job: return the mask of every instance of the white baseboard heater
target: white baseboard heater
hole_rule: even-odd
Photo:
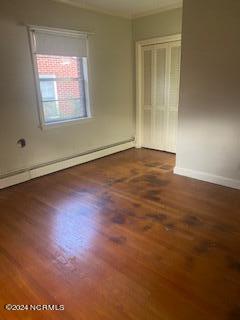
[[[0,189],[6,188],[10,186],[18,184],[29,180],[61,170],[84,163],[122,151],[135,147],[135,139],[130,140],[126,141],[115,144],[110,145],[100,148],[88,151],[69,158],[66,158],[47,163],[37,166],[16,172],[0,177]]]

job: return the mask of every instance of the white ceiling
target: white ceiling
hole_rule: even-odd
[[[182,0],[54,0],[56,1],[65,3],[83,8],[90,9],[101,12],[108,13],[114,15],[132,18],[152,14],[158,12],[182,6]]]

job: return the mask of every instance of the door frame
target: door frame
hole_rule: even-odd
[[[181,34],[170,35],[172,36],[159,37],[145,40],[141,40],[136,42],[136,135],[135,139],[136,144],[136,148],[141,148],[142,146],[142,47],[146,46],[151,45],[166,43],[178,41],[181,41]]]

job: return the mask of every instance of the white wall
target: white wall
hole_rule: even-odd
[[[134,136],[132,63],[132,24],[129,20],[96,13],[47,0],[2,0],[0,15],[0,35],[1,39],[0,50],[0,68],[1,72],[0,93],[1,98],[0,115],[0,176],[5,174],[78,154],[90,150],[127,140]],[[53,128],[43,131],[38,127],[39,123],[37,113],[37,106],[27,32],[22,23],[56,27],[69,28],[90,31],[97,33],[90,38],[90,72],[92,92],[92,105],[93,119],[85,123]],[[19,148],[16,143],[19,138],[25,138],[27,142],[27,147],[23,149]]]
[[[182,53],[181,82],[179,116],[179,128],[177,154],[177,172],[186,175],[198,177],[202,179],[240,188],[240,94],[239,81],[240,59],[239,29],[240,13],[240,2],[233,0],[185,0],[183,12]]]
[[[141,40],[172,35],[181,33],[182,21],[182,8],[174,9],[147,16],[137,18],[133,20],[133,35],[135,40]]]

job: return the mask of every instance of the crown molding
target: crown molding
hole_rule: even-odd
[[[100,13],[108,15],[127,19],[132,20],[142,17],[152,15],[163,12],[179,8],[183,7],[182,6],[182,0],[179,0],[174,4],[167,6],[161,7],[161,8],[143,12],[138,14],[117,13],[109,10],[100,9],[100,8],[95,6],[91,6],[81,3],[76,3],[75,1],[71,0],[51,0],[58,3],[60,3],[65,4],[83,9],[97,13]]]
[[[130,21],[132,18],[133,17],[129,14],[118,14],[115,12],[110,11],[98,8],[99,7],[94,6],[90,6],[85,4],[77,3],[76,3],[71,0],[52,0],[55,2],[69,5],[75,7],[79,7],[77,8],[83,9],[97,13],[100,13],[116,17],[129,19]]]

